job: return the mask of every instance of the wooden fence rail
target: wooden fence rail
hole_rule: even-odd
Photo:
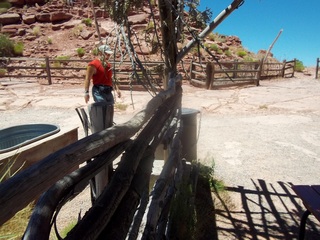
[[[259,85],[259,81],[265,79],[273,77],[293,77],[294,73],[295,60],[286,62],[285,60],[283,63],[271,63],[259,61],[251,62],[241,62],[237,61],[229,62],[207,63],[203,63],[191,62],[190,70],[191,82],[193,85],[201,87],[208,89],[212,89],[217,88],[223,86],[228,86],[242,84],[252,84]]]
[[[47,79],[49,85],[53,83],[53,79],[84,79],[85,77],[87,63],[91,61],[91,59],[70,59],[58,58],[52,59],[48,57],[42,58],[32,58],[19,57],[15,58],[0,58],[0,77],[13,78],[40,78]],[[146,71],[143,71],[138,65],[134,73],[131,61],[109,61],[114,70],[114,76],[120,85],[126,86],[130,84],[137,85],[141,84],[138,80],[145,80],[146,76],[155,86],[159,86],[162,84],[162,80],[164,67],[164,63],[159,61],[149,62],[143,62],[142,64]]]
[[[117,156],[122,154],[121,160],[112,177],[111,181],[82,219],[77,224],[65,239],[122,239],[130,233],[129,228],[134,220],[134,214],[137,210],[143,196],[150,195],[143,193],[148,189],[155,149],[163,139],[173,139],[169,146],[169,157],[156,184],[150,206],[147,211],[147,220],[142,239],[153,239],[164,234],[166,229],[158,227],[160,216],[164,217],[169,210],[171,204],[162,204],[165,202],[170,203],[174,197],[178,186],[174,181],[176,173],[181,173],[182,162],[181,157],[180,133],[183,128],[181,121],[181,102],[182,96],[181,77],[169,80],[169,89],[160,93],[149,101],[145,109],[138,113],[126,123],[117,125],[88,136],[52,154],[35,164],[0,184],[0,226],[18,211],[30,203],[37,196],[44,193],[36,206],[23,239],[49,239],[50,230],[62,203],[81,190],[87,185],[89,180],[103,167],[113,161]],[[94,157],[98,157],[85,166],[73,172],[74,168]]]

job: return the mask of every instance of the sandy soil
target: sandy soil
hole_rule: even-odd
[[[230,198],[227,203],[218,195],[215,200],[216,214],[214,222],[218,230],[219,239],[294,239],[297,235],[300,217],[303,210],[301,201],[296,198],[291,188],[291,184],[318,184],[318,171],[320,167],[320,104],[320,82],[312,76],[297,74],[295,78],[268,80],[262,81],[259,87],[254,86],[238,87],[216,90],[206,90],[184,85],[183,107],[196,109],[200,111],[197,127],[199,132],[198,147],[198,161],[214,166],[215,176],[224,181]],[[77,126],[80,139],[84,136],[81,122],[75,111],[76,107],[85,106],[83,98],[83,87],[79,85],[40,85],[36,82],[7,81],[0,79],[0,129],[18,124],[33,123],[49,123],[58,124],[62,129]],[[122,99],[116,99],[118,103],[128,104],[128,108],[124,111],[117,110],[114,119],[116,123],[121,123],[126,121],[143,108],[151,96],[144,92],[131,92],[122,91]],[[85,192],[73,206],[84,211],[90,201]],[[311,233],[318,232],[315,225],[311,223],[308,227]]]

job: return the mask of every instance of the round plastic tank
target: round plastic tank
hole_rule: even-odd
[[[188,161],[190,162],[197,159],[197,114],[200,113],[199,110],[187,108],[182,108],[182,113],[181,117],[182,127],[181,141],[182,147],[182,158],[184,158]]]
[[[186,108],[182,108],[181,118],[182,130],[181,136],[182,152],[182,158],[184,158],[188,161],[190,162],[197,159],[197,114],[201,112],[200,111],[195,109]],[[165,148],[163,144],[160,144],[157,148],[155,154],[155,158],[158,160],[164,160],[169,155],[167,154],[169,153],[165,154]],[[167,156],[165,158],[164,155],[165,155]]]

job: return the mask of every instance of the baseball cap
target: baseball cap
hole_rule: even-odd
[[[98,49],[101,53],[102,52],[109,54],[112,54],[113,52],[110,47],[109,45],[102,45],[98,47]]]

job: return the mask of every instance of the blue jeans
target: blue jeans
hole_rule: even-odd
[[[94,99],[95,102],[105,102],[105,103],[113,105],[114,103],[114,98],[112,92],[112,87],[103,85],[93,85],[92,90],[92,95]]]

